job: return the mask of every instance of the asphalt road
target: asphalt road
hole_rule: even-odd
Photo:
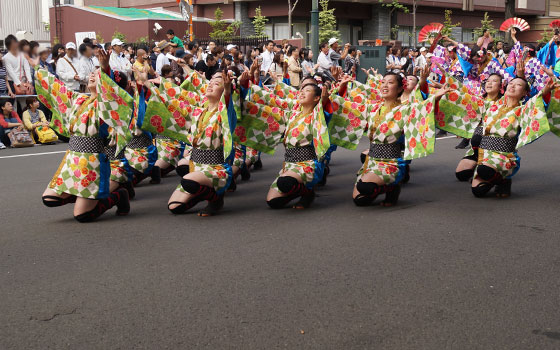
[[[226,209],[217,217],[201,218],[193,214],[174,216],[166,210],[166,201],[179,180],[174,176],[164,179],[163,184],[139,186],[129,217],[115,217],[113,209],[93,224],[78,224],[72,217],[72,207],[44,208],[39,197],[62,159],[62,153],[6,158],[2,157],[31,153],[64,151],[66,144],[0,151],[1,220],[0,225],[0,349],[499,349],[560,349],[560,253],[559,249],[560,140],[551,134],[521,150],[522,168],[513,181],[513,196],[508,199],[474,199],[467,184],[456,182],[453,170],[464,151],[455,150],[456,139],[439,140],[435,155],[413,162],[410,183],[404,187],[397,208],[356,208],[350,198],[360,153],[340,150],[335,153],[328,185],[320,190],[314,206],[306,211],[268,209],[264,197],[281,165],[283,150],[273,157],[263,156],[264,169],[253,173],[252,180],[239,184],[237,192],[226,197]]]

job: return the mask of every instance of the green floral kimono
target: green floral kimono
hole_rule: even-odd
[[[224,160],[229,157],[233,149],[233,141],[225,96],[220,100],[217,111],[208,111],[208,105],[198,93],[184,89],[166,80],[165,84],[161,84],[160,89],[151,88],[152,94],[146,110],[146,119],[142,129],[152,132],[177,140],[185,142],[192,145],[193,149],[210,150],[222,150]],[[227,164],[201,164],[190,160],[190,172],[201,172],[210,179],[216,192],[221,193],[227,189],[231,180],[231,167]],[[184,191],[180,184],[176,190]],[[231,98],[237,98],[234,93]]]
[[[471,138],[481,119],[482,121],[483,135],[506,139],[517,138],[516,150],[532,142],[550,130],[548,116],[542,94],[538,94],[522,105],[512,108],[507,107],[505,98],[489,104],[480,99],[476,99],[465,91],[461,90],[457,92],[452,92],[441,100],[437,120],[439,128],[465,138]],[[503,178],[509,178],[515,174],[519,168],[519,158],[516,152],[501,152],[479,148],[478,165],[485,165],[495,168]]]
[[[108,136],[108,126],[113,129],[116,136],[113,141],[118,153],[122,150],[130,138],[130,132],[128,126],[132,113],[133,100],[131,96],[121,89],[105,74],[98,71],[99,77],[99,82],[97,86],[98,95],[96,99],[71,91],[59,80],[45,70],[39,68],[35,74],[35,85],[39,100],[53,112],[51,126],[61,134],[71,138],[71,144],[79,142],[81,152],[70,149],[66,153],[58,169],[50,182],[49,187],[59,194],[66,193],[88,199],[99,199],[106,198],[109,194],[109,185],[110,169],[107,157],[99,147],[100,141]]]

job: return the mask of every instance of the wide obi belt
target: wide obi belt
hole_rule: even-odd
[[[102,138],[96,137],[74,136],[74,135],[70,137],[69,144],[69,150],[74,152],[85,153],[104,153],[104,142]]]
[[[195,163],[204,164],[221,164],[225,163],[223,152],[224,152],[223,147],[216,149],[205,149],[193,148],[191,152],[190,160]]]
[[[147,135],[143,133],[143,134],[137,136],[133,136],[131,140],[127,145],[128,148],[137,149],[147,148],[148,147],[152,145],[152,139]]]
[[[376,143],[371,142],[369,152],[368,154],[370,158],[389,159],[396,159],[401,157],[401,145],[397,143],[384,144]]]
[[[314,147],[311,145],[308,146],[288,148],[286,148],[284,162],[290,162],[294,163],[301,162],[316,160],[317,156]]]
[[[483,149],[499,152],[512,153],[516,151],[516,146],[518,141],[517,137],[515,138],[507,138],[488,136],[482,136],[481,142],[479,147]]]

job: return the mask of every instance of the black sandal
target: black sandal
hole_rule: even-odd
[[[388,190],[386,194],[385,200],[382,201],[381,205],[385,207],[391,207],[397,204],[401,190],[401,188],[400,184],[398,185],[394,185],[390,186],[393,188],[388,189]]]
[[[224,195],[220,195],[217,200],[213,201],[209,201],[207,206],[203,209],[199,211],[198,215],[202,217],[207,217],[216,215],[223,207],[224,203]]]

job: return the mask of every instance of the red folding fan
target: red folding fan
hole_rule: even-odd
[[[418,40],[420,42],[424,42],[428,41],[431,37],[435,37],[439,34],[443,27],[443,24],[433,22],[435,23],[430,23],[424,26],[419,33]]]
[[[560,20],[555,20],[553,21],[548,25],[552,28],[555,29],[560,28]]]
[[[500,25],[500,30],[506,32],[510,31],[511,28],[514,27],[518,30],[522,32],[523,31],[530,29],[530,27],[528,23],[523,19],[522,18],[514,17],[515,18],[510,18],[503,22],[501,26]]]

